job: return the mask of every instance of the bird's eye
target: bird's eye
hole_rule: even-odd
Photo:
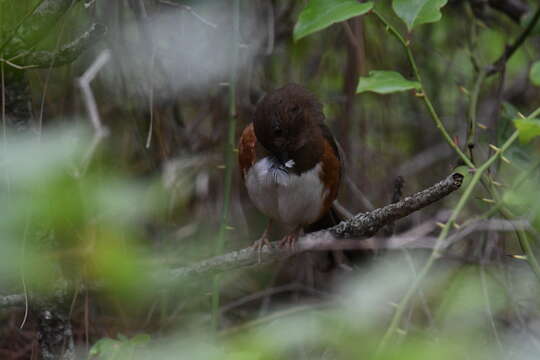
[[[276,136],[280,136],[284,133],[283,132],[281,128],[275,128],[274,131],[274,135]]]
[[[293,105],[290,109],[291,112],[293,113],[297,113],[300,109],[301,108],[297,105]]]

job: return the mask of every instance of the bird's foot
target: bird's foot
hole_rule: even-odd
[[[300,234],[300,229],[295,229],[295,230],[285,236],[281,239],[279,243],[279,247],[284,248],[290,250],[294,250],[295,246]]]
[[[258,263],[262,262],[261,261],[261,258],[262,248],[266,245],[271,248],[271,244],[268,235],[267,231],[265,231],[260,238],[253,243],[252,248],[258,252]]]

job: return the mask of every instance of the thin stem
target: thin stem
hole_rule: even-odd
[[[452,149],[457,153],[467,166],[474,168],[476,167],[466,154],[462,151],[449,134],[434,108],[422,82],[421,76],[414,57],[410,48],[410,43],[404,39],[402,35],[380,14],[376,10],[372,10],[372,12],[385,26],[388,31],[395,36],[405,49],[407,54],[408,59],[417,80],[420,84],[422,89],[422,98],[436,126]]]
[[[476,119],[477,107],[480,91],[487,74],[487,70],[483,69],[478,74],[470,101],[469,112],[469,123],[467,141],[467,145],[469,149],[471,159],[473,158],[472,151],[475,145],[476,131]]]
[[[19,327],[22,330],[25,324],[28,318],[29,310],[28,290],[26,280],[25,264],[26,258],[26,247],[28,231],[29,228],[30,218],[28,214],[26,217],[24,232],[23,235],[23,241],[21,251],[21,283],[22,283],[25,302],[25,310],[24,314],[23,319]]]
[[[433,252],[420,272],[400,302],[386,332],[383,337],[379,346],[378,352],[382,351],[395,333],[401,321],[407,305],[423,280],[427,275],[435,261],[440,255],[440,251],[449,232],[457,217],[466,204],[478,182],[486,183],[484,173],[492,164],[519,136],[516,130],[501,148],[496,150],[494,154],[476,170],[470,183],[460,199],[449,220],[443,228],[436,242]],[[472,161],[459,147],[453,140],[444,126],[433,106],[426,92],[408,41],[380,14],[376,10],[372,10],[373,14],[384,24],[386,28],[402,45],[406,51],[409,62],[422,89],[422,97],[435,124],[449,145],[461,158],[468,167],[475,169],[476,167]],[[486,77],[490,75],[493,69],[488,69],[479,74],[470,108],[469,118],[470,122],[467,144],[474,144],[474,132],[477,102],[481,86]],[[498,61],[492,67],[497,70],[496,66],[504,66],[507,60],[525,40],[533,27],[540,17],[540,8],[529,25],[515,43],[507,49]],[[540,275],[540,268],[533,253],[527,238],[523,233],[518,233],[528,257],[532,257],[529,263],[535,272]],[[498,194],[488,186],[487,188],[498,200]],[[540,111],[539,109],[529,116],[534,118]],[[505,208],[501,206],[500,213],[506,213]]]
[[[1,97],[1,106],[2,128],[2,134],[3,140],[4,154],[6,153],[7,139],[7,134],[6,111],[6,106],[5,101],[6,103],[5,84],[4,63],[0,63],[0,75]]]
[[[540,167],[540,159],[538,159],[530,168],[522,172],[514,181],[509,190],[515,190],[519,188],[525,181],[529,179],[532,173]],[[499,198],[495,204],[488,210],[484,214],[480,215],[477,219],[482,219],[489,218],[497,212],[504,206],[504,202],[502,198]]]
[[[503,69],[507,62],[525,41],[531,33],[534,28],[540,19],[540,8],[538,8],[527,26],[513,44],[507,47],[502,55],[489,67],[487,75],[488,76],[494,75],[495,73],[499,72]]]
[[[465,190],[447,223],[444,226],[436,241],[433,251],[411,286],[406,293],[398,305],[390,324],[379,345],[378,353],[385,349],[387,344],[397,330],[407,306],[416,291],[423,280],[429,272],[435,261],[440,255],[440,251],[442,248],[450,230],[455,222],[458,216],[465,206],[478,182],[481,180],[483,174],[500,155],[509,148],[512,143],[518,138],[519,133],[516,130],[507,140],[502,147],[495,152],[491,157],[476,170],[468,186]]]
[[[540,115],[540,107],[538,108],[529,115],[528,118],[534,118],[539,115]]]
[[[518,239],[526,255],[526,259],[528,263],[536,277],[540,280],[540,266],[532,248],[529,240],[528,235],[523,229],[517,229]]]
[[[395,36],[402,45],[406,51],[408,59],[418,81],[421,85],[423,93],[422,97],[429,111],[434,122],[447,142],[455,152],[459,155],[466,165],[473,169],[476,168],[471,158],[467,157],[459,147],[452,139],[448,133],[433,106],[424,88],[420,74],[417,67],[415,59],[410,48],[410,43],[404,39],[402,35],[381,15],[376,10],[372,10],[373,14],[386,26],[387,30]],[[500,198],[496,190],[488,184],[488,179],[484,176],[480,181],[490,194],[499,202]],[[478,90],[474,89],[479,93],[481,84],[489,74],[490,69],[485,71],[487,71],[485,75],[480,75],[477,84]],[[526,36],[522,36],[529,33],[526,29],[520,38],[521,43],[525,40]],[[497,210],[502,213],[506,211],[502,203]],[[538,109],[529,116],[534,118],[540,111],[540,109]],[[535,17],[528,27],[529,28],[533,22],[537,21],[536,16]],[[470,106],[476,109],[477,104],[476,103]],[[472,137],[467,140],[474,139],[474,133]],[[479,96],[476,93],[476,98]],[[518,48],[514,46],[512,48]]]
[[[216,255],[222,254],[225,244],[225,235],[228,228],[228,223],[232,183],[232,179],[234,163],[236,126],[236,89],[237,73],[236,66],[238,55],[238,46],[240,30],[240,0],[234,0],[233,5],[233,28],[232,51],[233,60],[229,83],[229,119],[227,141],[225,152],[225,173],[224,196],[222,215],[219,231],[216,249]],[[220,293],[219,295],[220,285],[219,276],[215,275],[213,283],[212,302],[212,324],[214,329],[218,330],[219,324],[219,311]]]

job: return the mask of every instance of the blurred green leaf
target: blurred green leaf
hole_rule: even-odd
[[[518,109],[510,103],[506,102],[502,102],[502,112],[495,128],[496,136],[496,145],[499,146],[507,140],[515,130],[514,120],[520,117]],[[526,144],[521,142],[514,142],[510,147],[505,154],[505,156],[512,161],[523,162],[524,164],[530,162],[531,151],[534,151],[530,144]],[[490,141],[487,137],[486,142]]]
[[[83,175],[79,170],[90,143],[88,135],[80,129],[65,129],[43,133],[40,140],[35,137],[11,136],[5,150],[2,154],[1,171],[9,181],[0,181],[0,245],[2,249],[0,253],[1,270],[6,279],[13,278],[23,262],[26,273],[26,279],[32,292],[50,292],[53,284],[62,278],[83,279],[102,284],[107,291],[130,301],[144,299],[151,287],[148,252],[139,240],[145,236],[139,234],[144,224],[160,210],[165,203],[163,187],[155,182],[137,181],[130,179],[103,160],[98,167],[90,166]],[[25,242],[24,258],[20,248],[22,238]]]
[[[18,138],[9,139],[3,157],[5,161],[2,165],[2,171],[8,173],[13,184],[18,188],[26,188],[38,183],[46,183],[54,178],[58,178],[59,174],[64,175],[75,175],[76,165],[82,163],[82,157],[86,148],[90,144],[88,135],[83,129],[71,128],[69,129],[55,130],[51,130],[39,141],[31,137]]]
[[[139,334],[130,339],[121,333],[117,335],[118,340],[107,338],[103,338],[97,341],[92,347],[89,352],[90,357],[94,359],[109,360],[134,359],[137,350],[141,349],[143,345],[147,345],[150,340],[150,336],[147,334]]]
[[[152,337],[148,334],[138,334],[131,339],[131,343],[135,345],[144,345],[150,342],[151,338]]]
[[[355,0],[344,0],[340,1],[332,0],[311,0],[302,11],[294,28],[293,36],[295,42],[310,34],[323,29],[335,23],[347,20],[347,19],[367,13],[373,6],[372,2],[361,3]]]
[[[401,74],[393,71],[370,71],[369,76],[360,78],[356,92],[360,93],[369,91],[381,94],[387,94],[395,92],[410,90],[414,89],[418,90],[422,87],[418,82],[405,79]]]
[[[536,61],[532,66],[529,74],[529,78],[532,84],[537,85],[535,86],[540,86],[540,61]]]
[[[92,244],[93,248],[87,260],[89,264],[88,270],[89,270],[88,276],[93,277],[97,281],[101,281],[107,291],[135,302],[140,301],[146,295],[152,292],[150,275],[152,272],[148,265],[144,262],[143,254],[137,250],[133,234],[127,234],[105,230],[99,231],[96,235],[94,229],[89,229],[88,234],[84,234],[89,238],[86,243]]]
[[[91,357],[95,357],[99,356],[103,358],[105,356],[109,356],[106,358],[111,358],[118,350],[120,346],[119,341],[107,338],[104,338],[97,341],[90,349],[89,354]]]
[[[518,119],[514,119],[514,123],[519,132],[519,138],[522,143],[528,143],[534,138],[540,135],[540,119],[520,118],[516,118]]]
[[[395,12],[405,23],[409,31],[412,31],[415,26],[426,23],[438,22],[442,16],[440,8],[447,4],[447,0],[393,0],[393,8]]]
[[[518,109],[510,103],[506,101],[502,103],[502,110],[499,122],[498,122],[495,130],[496,132],[496,145],[503,144],[505,141],[511,134],[514,130],[514,126],[512,124],[513,120],[518,117]]]

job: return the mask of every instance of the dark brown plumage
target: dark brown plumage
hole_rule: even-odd
[[[337,195],[341,178],[342,166],[337,144],[325,123],[322,105],[311,92],[297,84],[290,84],[269,93],[257,104],[252,123],[245,128],[239,141],[239,162],[242,175],[250,197],[258,209],[271,219],[285,224],[290,232],[280,243],[290,246],[294,244],[301,230],[319,221],[328,214]],[[268,242],[268,228],[256,244],[258,247]]]

